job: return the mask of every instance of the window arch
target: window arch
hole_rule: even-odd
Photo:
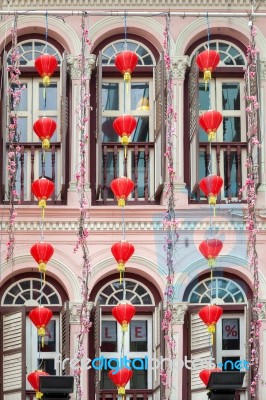
[[[18,43],[18,51],[20,55],[20,66],[34,66],[34,62],[36,58],[43,54],[47,54],[55,56],[59,65],[61,62],[61,57],[58,51],[53,45],[49,44],[45,41],[39,40],[29,40]],[[7,55],[7,61],[9,65],[10,63],[12,48]]]
[[[127,49],[133,51],[137,54],[139,59],[138,61],[138,65],[149,66],[155,66],[155,60],[153,55],[148,48],[144,45],[138,42],[131,40],[127,40],[127,44],[125,46],[125,41],[121,40],[117,40],[119,41],[115,41],[103,48],[102,53],[102,62],[103,66],[105,65],[114,66],[114,61],[116,54]]]
[[[243,52],[237,46],[233,44],[228,41],[222,40],[211,40],[209,43],[207,42],[196,47],[192,55],[193,57],[195,53],[199,53],[203,51],[208,49],[217,51],[220,56],[220,61],[219,66],[233,67],[240,66],[245,66],[245,56]]]
[[[1,306],[19,306],[24,305],[28,306],[37,305],[41,303],[43,305],[58,306],[62,306],[62,300],[60,295],[56,289],[51,283],[47,282],[44,284],[42,284],[41,280],[36,278],[28,279],[25,278],[18,281],[9,286],[4,293],[2,297]]]
[[[246,302],[246,295],[240,285],[232,280],[228,278],[220,277],[215,278],[208,278],[201,281],[196,284],[190,292],[188,299],[188,303],[203,304],[208,304],[212,301],[222,304],[231,303],[242,303]]]
[[[125,299],[131,302],[132,304],[140,306],[143,305],[154,305],[154,299],[151,293],[148,288],[139,282],[135,280],[131,279],[126,279],[124,283],[125,285]],[[116,305],[119,301],[123,300],[123,287],[118,280],[115,280],[110,283],[109,281],[105,286],[103,286],[96,299],[100,305]]]

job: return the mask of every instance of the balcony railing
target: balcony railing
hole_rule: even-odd
[[[245,201],[245,191],[241,190],[245,182],[247,175],[245,165],[247,157],[247,143],[240,143],[224,142],[222,143],[210,143],[200,143],[199,148],[199,171],[201,176],[208,176],[211,172],[222,177],[224,182],[220,195],[218,197],[218,201],[223,202],[241,202]],[[201,193],[197,182],[192,189],[191,197],[190,200],[202,201],[206,201],[206,197]]]
[[[125,175],[134,181],[134,190],[128,200],[131,203],[137,204],[140,201],[150,203],[149,199],[154,195],[154,143],[133,142],[135,143],[129,143],[126,148],[119,143],[102,143],[102,165],[101,182],[98,187],[97,200],[102,202],[104,204],[115,204],[113,193],[110,186],[112,180]],[[152,202],[155,202],[154,197]]]
[[[51,198],[46,202],[53,204],[62,204],[65,197],[65,186],[61,184],[62,169],[61,162],[61,143],[53,143],[48,151],[46,151],[44,157],[42,157],[42,148],[40,143],[24,143],[20,145],[20,151],[17,162],[16,188],[19,198],[20,204],[32,204],[34,201],[34,197],[31,191],[31,185],[33,181],[41,176],[48,176],[55,184],[55,190]],[[3,186],[3,191],[2,202],[8,202],[8,177],[6,172],[5,184]]]

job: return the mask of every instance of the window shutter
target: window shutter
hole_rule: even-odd
[[[1,398],[4,400],[24,400],[25,398],[26,369],[25,352],[25,309],[23,308],[15,312],[6,312],[1,315],[2,337],[2,358],[1,362],[2,374],[2,382],[1,389],[2,393]]]
[[[95,358],[99,358],[100,354],[101,340],[101,309],[98,301],[95,308],[94,323],[94,340]],[[99,370],[95,370],[95,399],[100,399],[100,372]]]
[[[60,318],[61,320],[61,340],[60,344],[61,360],[62,362],[68,358],[70,358],[70,332],[69,311],[69,302],[66,302],[61,312]],[[63,364],[61,364],[62,371],[59,372],[63,375],[69,375],[70,371],[70,364],[71,363],[68,362],[64,363],[64,367],[63,369]]]
[[[193,367],[189,372],[190,378],[190,382],[191,400],[207,400],[208,398],[206,388],[205,386],[199,377],[200,370],[207,368],[202,366],[204,360],[208,361],[212,357],[211,353],[210,342],[210,336],[205,325],[200,318],[197,313],[192,313],[190,316],[190,350],[188,360],[194,361],[195,365]]]
[[[96,135],[97,157],[96,180],[96,200],[98,200],[102,192],[102,196],[104,196],[102,185],[102,175],[103,167],[102,162],[103,164],[102,155],[102,54],[103,53],[99,52],[97,63],[97,67],[96,90],[96,94],[97,98],[96,105],[97,109],[96,130]]]
[[[165,180],[165,159],[164,155],[165,151],[166,135],[165,123],[166,115],[166,88],[165,69],[164,56],[161,52],[160,58],[154,70],[155,103],[154,104],[154,123],[155,133],[154,137],[155,153],[155,160],[161,160],[161,163],[155,162],[155,198],[159,198],[160,195],[163,188],[163,183]]]
[[[164,357],[165,353],[163,345],[164,343],[164,333],[162,330],[163,308],[163,304],[164,303],[160,302],[153,312],[153,358],[160,361],[160,357]],[[160,393],[163,393],[163,389],[160,382],[160,367],[153,370],[153,382],[154,398],[162,398],[163,396],[160,397]]]
[[[7,94],[8,76],[7,67],[7,54],[5,51],[3,55],[2,68],[2,82],[3,88],[2,86],[1,101],[2,124],[2,157],[3,157],[2,161],[2,165],[5,165],[7,161],[7,152],[6,148],[7,134],[7,103],[8,105],[7,99],[8,95]],[[1,200],[2,202],[5,198],[5,191],[9,188],[5,188],[6,172],[6,168],[2,168],[1,186],[0,190]]]
[[[62,62],[60,68],[61,93],[60,106],[61,107],[60,114],[60,124],[61,146],[61,174],[62,178],[61,185],[61,200],[66,203],[67,190],[67,186],[69,175],[69,170],[66,168],[69,168],[68,156],[67,134],[68,130],[68,115],[69,109],[68,105],[67,88],[67,65],[66,52],[63,53]]]
[[[190,189],[194,194],[198,192],[199,170],[198,172],[199,158],[199,139],[198,130],[199,108],[199,99],[198,99],[199,81],[198,76],[199,78],[198,68],[196,62],[196,56],[194,56],[191,62],[191,66],[188,79],[188,87],[189,105],[188,109],[189,113],[189,138],[190,164],[190,175],[189,179],[190,183]]]

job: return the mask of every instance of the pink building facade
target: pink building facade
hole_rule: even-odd
[[[175,208],[179,236],[174,248],[174,338],[177,346],[170,400],[208,400],[206,388],[199,378],[203,360],[211,359],[225,370],[237,370],[236,363],[242,361],[240,370],[246,372],[243,387],[235,398],[249,400],[250,370],[244,362],[250,359],[250,323],[253,277],[247,258],[246,193],[238,194],[246,179],[247,133],[246,106],[244,100],[244,73],[246,49],[250,40],[249,14],[255,11],[256,45],[258,52],[258,81],[260,109],[260,147],[257,163],[259,174],[256,205],[257,213],[257,249],[259,269],[261,311],[261,375],[265,374],[266,308],[266,264],[265,259],[266,177],[264,128],[266,123],[265,104],[266,80],[266,7],[263,2],[206,0],[155,2],[147,0],[140,2],[124,1],[120,4],[114,1],[9,1],[4,0],[0,11],[1,82],[1,240],[0,300],[1,326],[1,398],[5,400],[34,400],[36,395],[25,378],[30,371],[42,368],[55,375],[73,374],[79,329],[80,284],[83,262],[81,249],[74,253],[79,225],[80,208],[76,179],[80,163],[80,151],[77,108],[80,103],[81,75],[79,62],[82,42],[81,19],[85,10],[91,44],[86,51],[86,74],[87,92],[90,96],[86,157],[87,241],[92,269],[89,283],[92,326],[85,344],[84,360],[119,358],[120,329],[112,316],[111,310],[122,298],[122,290],[111,246],[124,238],[135,246],[135,252],[127,263],[124,277],[126,298],[136,306],[136,313],[126,337],[125,350],[128,359],[150,360],[144,369],[137,368],[127,390],[126,399],[159,400],[167,390],[160,381],[160,371],[167,356],[160,318],[164,307],[167,270],[165,245],[167,232],[162,226],[167,206],[166,191],[168,178],[165,158],[166,134],[165,102],[167,97],[162,54],[167,13],[170,12],[169,23],[174,110],[177,116],[174,126],[173,152]],[[10,207],[8,199],[7,154],[8,149],[7,122],[10,105],[6,89],[8,84],[6,68],[10,62],[11,32],[13,23],[17,11],[17,39],[20,56],[20,81],[25,87],[17,113],[21,152],[18,161],[17,190],[21,197],[21,204],[15,204],[16,214],[14,226],[15,244],[13,257],[6,261]],[[107,376],[108,369],[89,368],[84,364],[81,381],[85,400],[114,399],[117,392]],[[54,315],[49,327],[46,347],[39,349],[36,329],[29,320],[29,311],[40,303],[40,295],[43,303],[53,310]],[[125,95],[123,78],[114,65],[114,56],[125,48],[125,27],[128,48],[138,53],[140,59]],[[221,60],[206,91],[202,75],[195,67],[195,55],[209,45],[219,52]],[[32,129],[33,122],[45,114],[57,121],[57,130],[43,164],[41,158],[41,144]],[[124,160],[124,150],[112,128],[112,122],[117,116],[130,112],[137,120],[137,127],[128,146],[126,164]],[[197,183],[210,172],[210,164],[213,172],[223,177],[224,185],[218,198],[215,217]],[[31,182],[41,176],[45,168],[44,175],[55,182],[55,194],[48,202],[43,221],[40,209],[31,192]],[[57,56],[58,64],[44,101],[42,80],[34,68],[34,59],[46,51]],[[30,253],[31,245],[44,239],[54,246],[54,254],[47,265],[46,282],[42,289],[37,265]],[[222,113],[224,120],[210,149],[206,134],[197,125],[198,116],[211,107]],[[199,309],[212,301],[223,307],[223,316],[217,325],[213,346],[205,326],[198,316]],[[111,179],[125,174],[134,181],[135,188],[122,211],[117,205],[110,189]],[[209,264],[199,251],[199,243],[213,236],[223,242],[223,248],[217,260],[211,277]],[[261,399],[266,395],[265,387],[260,380]]]

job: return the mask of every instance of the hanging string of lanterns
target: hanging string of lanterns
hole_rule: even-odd
[[[212,72],[215,70],[219,63],[220,59],[219,53],[217,51],[208,49],[199,53],[196,59],[196,62],[199,68],[204,74],[204,79],[205,83],[208,83],[212,76]]]
[[[216,133],[221,123],[223,118],[221,113],[217,111],[213,110],[208,110],[201,115],[199,119],[199,123],[203,130],[207,133],[209,142],[210,141],[214,141],[215,139]]]
[[[124,336],[128,329],[129,324],[135,314],[136,310],[133,304],[125,299],[125,281],[123,287],[123,300],[118,303],[112,310],[112,315],[121,326],[123,337],[121,345],[121,355],[124,356]],[[122,275],[124,275],[126,263],[134,253],[135,249],[132,244],[125,240],[125,230],[123,225],[123,240],[115,243],[111,248],[111,252],[117,263],[117,269],[120,274],[120,284],[122,284]],[[124,163],[127,156],[126,147],[129,142],[129,137],[136,128],[137,122],[133,116],[124,113],[124,114],[116,118],[113,123],[113,128],[119,136],[124,147]],[[128,85],[131,80],[131,74],[134,70],[138,62],[138,57],[136,53],[126,50],[116,55],[115,60],[115,66],[123,75],[125,84],[123,88],[128,90]],[[134,188],[134,182],[129,178],[122,176],[111,181],[110,187],[117,201],[118,206],[124,208],[126,204],[126,200]],[[121,368],[117,371],[111,370],[108,375],[110,379],[116,386],[118,390],[118,394],[124,400],[126,391],[125,388],[133,375],[133,370],[126,368]],[[125,17],[125,26],[126,24],[126,15]]]
[[[199,316],[202,320],[207,326],[208,331],[211,335],[211,344],[213,344],[213,335],[215,332],[216,323],[217,323],[223,313],[223,308],[214,304],[208,304],[199,311]]]
[[[200,370],[199,376],[202,381],[205,385],[206,386],[207,386],[211,375],[214,372],[219,372],[223,371],[219,368],[214,368],[210,369],[205,369],[201,371]]]
[[[216,258],[219,254],[223,247],[223,242],[218,239],[214,238],[210,238],[210,239],[205,240],[199,245],[199,249],[202,254],[208,261],[208,266],[212,268],[215,264],[215,260]]]
[[[42,306],[42,292],[45,281],[46,265],[54,254],[54,249],[52,245],[43,241],[34,244],[30,250],[31,255],[38,264],[42,282],[41,287],[40,305],[29,312],[29,317],[32,323],[36,326],[38,335],[41,339],[41,346],[44,347],[44,340],[46,333],[46,328],[50,321],[53,315],[52,311],[48,308]],[[44,152],[50,148],[50,140],[56,129],[56,122],[44,115],[33,124],[33,130],[42,142],[42,147],[43,151],[42,158],[44,164]],[[38,204],[42,211],[42,222],[44,219],[44,210],[46,207],[46,202],[52,194],[54,192],[55,186],[53,182],[42,175],[42,177],[34,181],[31,186],[32,193],[38,200]],[[40,75],[43,79],[43,84],[45,87],[50,85],[50,78],[54,72],[57,66],[57,61],[55,57],[51,55],[45,54],[38,57],[35,61],[35,67]],[[42,399],[42,394],[39,390],[39,377],[42,375],[50,375],[42,370],[36,370],[28,375],[27,378],[36,393],[36,399]],[[46,90],[44,93],[45,103],[46,108]],[[43,237],[43,222],[41,226],[42,232],[42,239]]]

